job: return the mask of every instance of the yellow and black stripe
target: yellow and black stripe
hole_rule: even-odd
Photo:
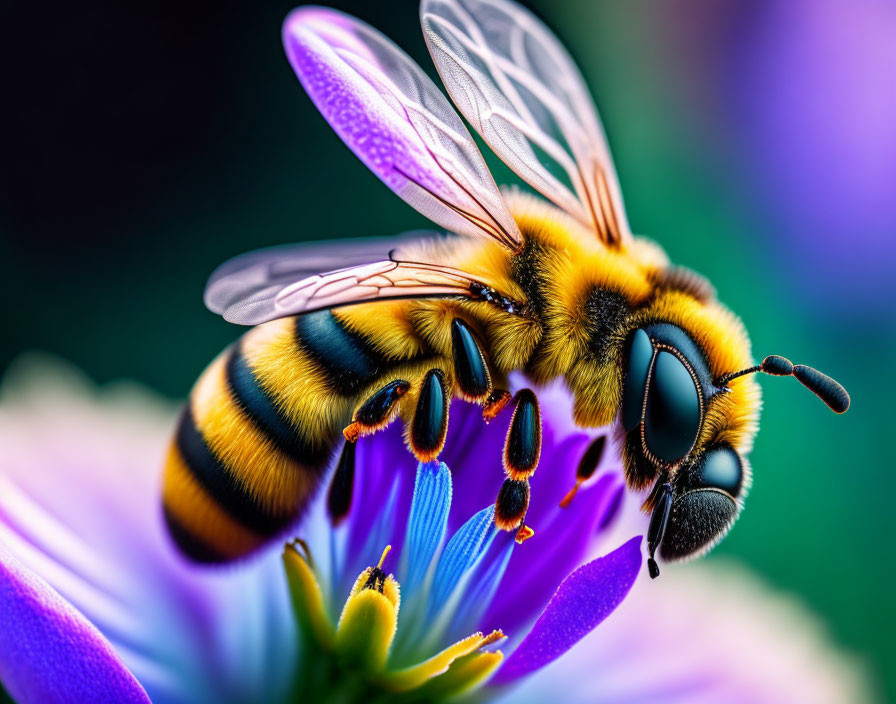
[[[501,386],[512,370],[523,370],[535,384],[563,377],[573,397],[573,419],[585,428],[612,424],[622,403],[621,364],[629,331],[660,320],[680,328],[705,353],[713,378],[750,367],[749,343],[740,321],[688,277],[672,275],[665,254],[649,241],[637,239],[624,249],[608,249],[553,207],[521,194],[507,201],[527,241],[522,253],[513,255],[493,243],[458,243],[441,251],[447,265],[489,281],[473,299],[395,299],[273,321],[252,329],[208,368],[194,388],[169,453],[164,486],[164,511],[173,536],[188,555],[208,563],[235,559],[253,551],[294,524],[318,487],[343,429],[351,423],[350,438],[400,417],[406,422],[408,447],[421,459],[437,455],[444,440],[448,406],[454,394],[484,404],[483,416],[490,421],[512,398]],[[707,410],[697,445],[727,444],[744,454],[752,443],[759,405],[758,385],[741,376]],[[536,406],[527,403],[527,414],[516,414],[520,432],[511,433],[504,459],[508,475],[498,500],[500,526],[513,530],[524,517],[529,498],[528,477],[537,465]],[[392,398],[393,386],[377,399],[376,413],[352,415],[388,384],[401,384],[401,399]],[[338,519],[350,508],[345,486],[331,504],[331,515]],[[344,467],[343,485],[349,485],[350,467]],[[432,252],[420,250],[424,261]]]
[[[164,515],[172,536],[186,555],[200,562],[224,562],[249,554],[295,522],[319,485],[343,426],[347,423],[360,393],[398,362],[377,352],[364,336],[350,330],[331,312],[323,311],[256,327],[214,362],[200,378],[181,417],[168,455],[163,492]]]

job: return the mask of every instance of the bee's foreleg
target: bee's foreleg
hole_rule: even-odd
[[[518,527],[517,541],[521,542],[531,537],[534,532],[524,522],[529,503],[529,478],[535,473],[540,457],[542,428],[540,410],[535,394],[530,389],[521,389],[514,398],[514,409],[503,452],[503,463],[507,477],[500,490],[496,501],[495,512],[495,521],[498,528],[504,530],[512,530]]]
[[[429,462],[435,459],[442,451],[447,433],[449,398],[444,372],[440,369],[434,368],[426,372],[422,382],[413,417],[408,428],[408,442],[415,456],[420,462]]]
[[[492,389],[492,384],[484,352],[475,335],[467,323],[458,317],[451,322],[452,351],[453,363],[458,395],[465,400],[480,404],[486,402]]]
[[[404,396],[410,388],[410,382],[403,380],[396,380],[387,384],[373,394],[357,409],[353,415],[352,423],[343,430],[344,437],[350,443],[355,443],[361,436],[371,434],[386,427],[394,418],[396,414],[398,400]]]

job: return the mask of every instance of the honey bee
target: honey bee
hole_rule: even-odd
[[[585,81],[561,43],[535,16],[510,0],[423,0],[420,15],[427,46],[453,103],[487,145],[525,182],[546,199],[516,190],[499,191],[462,119],[429,77],[395,44],[364,22],[331,9],[295,9],[284,23],[283,40],[292,68],[317,107],[350,149],[395,193],[450,234],[414,233],[397,238],[267,249],[228,261],[212,275],[204,295],[208,308],[235,323],[255,326],[205,369],[180,419],[165,466],[163,504],[170,531],[187,556],[206,562],[228,561],[250,554],[295,523],[322,483],[341,443],[326,502],[335,523],[350,511],[355,442],[401,417],[409,450],[423,463],[435,459],[443,448],[453,397],[481,405],[485,422],[513,407],[502,460],[506,476],[496,493],[495,524],[523,541],[534,533],[524,522],[541,447],[541,417],[537,395],[528,387],[510,394],[507,374],[520,369],[534,386],[562,376],[574,400],[574,421],[582,427],[614,426],[629,488],[647,491],[649,572],[658,575],[656,555],[669,562],[705,552],[726,534],[741,510],[752,474],[746,458],[757,429],[760,394],[753,372],[795,377],[838,413],[847,410],[850,398],[840,384],[811,368],[772,355],[753,366],[748,338],[740,320],[717,301],[711,284],[692,271],[672,266],[658,245],[631,234],[609,150]],[[564,507],[594,470],[601,450],[595,444],[584,457]]]

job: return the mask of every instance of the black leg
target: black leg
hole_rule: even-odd
[[[397,401],[410,389],[410,382],[402,380],[396,380],[387,384],[376,392],[359,407],[353,416],[353,422],[343,430],[346,440],[350,443],[355,443],[360,436],[371,434],[387,426],[394,418]]]
[[[502,530],[513,530],[518,528],[516,539],[520,543],[531,537],[535,532],[524,523],[530,496],[529,478],[535,473],[540,457],[542,425],[539,405],[533,391],[524,388],[514,396],[514,409],[506,439],[503,454],[506,477],[496,500],[495,511],[496,526]]]
[[[649,523],[647,535],[647,543],[649,555],[647,563],[650,576],[654,579],[659,575],[659,569],[655,559],[655,553],[662,542],[667,528],[672,502],[672,485],[667,481],[662,486]]]
[[[463,320],[457,318],[452,321],[451,329],[453,361],[454,369],[459,395],[466,400],[477,403],[482,403],[487,399],[491,390],[491,379],[487,367],[485,355],[472,330]]]
[[[495,512],[495,524],[498,529],[508,531],[514,530],[522,524],[529,506],[530,490],[528,480],[514,480],[509,478],[504,481],[496,499]]]
[[[355,466],[355,455],[356,445],[346,441],[341,453],[331,481],[327,497],[327,509],[333,526],[339,525],[348,513],[350,509],[352,501]]]
[[[575,484],[560,502],[559,506],[564,509],[568,507],[572,501],[582,483],[588,480],[593,474],[602,459],[606,443],[606,436],[602,435],[594,439],[590,444],[583,455],[577,468]]]
[[[414,415],[410,427],[409,439],[412,450],[419,461],[426,462],[434,460],[440,453],[444,445],[448,421],[448,397],[444,374],[441,369],[432,369],[425,374],[421,387]]]
[[[542,426],[538,402],[533,392],[528,389],[523,389],[516,394],[513,414],[504,447],[504,467],[509,478],[516,480],[528,480],[536,470],[540,458]]]

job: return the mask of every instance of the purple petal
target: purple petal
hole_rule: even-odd
[[[567,510],[559,509],[555,500],[551,505],[555,512],[552,519],[530,520],[537,534],[514,552],[500,589],[501,598],[492,603],[481,626],[485,629],[501,628],[510,633],[519,634],[548,603],[565,577],[589,557],[594,546],[596,528],[603,516],[602,506],[609,505],[609,489],[617,481],[614,475],[608,474],[599,479],[595,485],[581,490]],[[533,486],[533,504],[539,499]]]
[[[396,557],[401,558],[413,492],[417,461],[403,443],[401,422],[395,422],[388,428],[374,435],[359,439],[356,452],[356,471],[352,506],[348,521],[348,547],[344,563],[339,570],[340,594],[344,597],[360,571],[377,562],[386,543],[391,545]],[[372,528],[385,522],[389,535],[383,535],[376,544],[370,540]],[[391,503],[396,510],[386,517],[385,510]]]
[[[608,555],[590,562],[569,575],[560,586],[531,631],[499,671],[492,682],[507,683],[537,670],[561,656],[602,622],[623,600],[631,588],[641,566],[640,536],[631,539]]]
[[[490,692],[489,703],[513,704],[562,700],[562,704],[624,703],[629,704],[779,704],[783,702],[810,702],[814,704],[855,704],[882,701],[880,695],[871,696],[869,673],[858,658],[835,647],[822,622],[791,595],[775,591],[747,569],[732,562],[709,560],[664,570],[660,580],[638,579],[625,600],[625,606],[559,659],[526,678],[522,687],[508,687]]]
[[[160,471],[173,424],[175,408],[136,388],[122,385],[99,392],[60,363],[22,361],[11,368],[0,397],[0,542],[27,569],[41,577],[105,636],[154,702],[189,704],[238,702],[253,698],[274,702],[289,688],[297,646],[278,548],[247,563],[221,570],[198,569],[180,558],[167,534],[160,511]]]
[[[150,701],[141,685],[129,671],[100,632],[43,580],[23,566],[0,544],[0,613],[2,617],[0,628],[0,681],[18,704],[49,704],[78,701],[98,701],[118,703]]]

